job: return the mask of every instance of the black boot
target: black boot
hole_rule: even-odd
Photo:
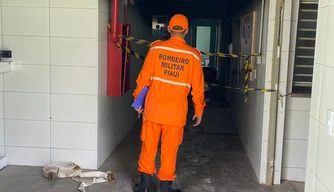
[[[172,182],[173,181],[161,181],[160,186],[160,191],[163,192],[182,192],[182,191],[178,189],[176,190],[171,188]]]
[[[133,191],[136,192],[154,192],[149,188],[151,188],[152,182],[152,176],[148,174],[142,173],[141,174],[141,179],[140,183],[135,185]]]

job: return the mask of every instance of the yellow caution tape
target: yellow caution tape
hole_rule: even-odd
[[[216,56],[224,58],[235,58],[244,57],[255,56],[259,56],[260,54],[261,53],[256,53],[248,55],[242,55],[238,56],[237,54],[219,53],[221,52],[213,53],[200,51],[202,55],[212,56]],[[152,42],[147,40],[141,39],[136,39],[138,38],[122,35],[118,35],[118,37],[124,39],[128,41],[130,41],[136,44],[147,46],[149,47],[150,46]],[[108,28],[110,28],[110,24],[108,24]]]
[[[219,87],[227,89],[242,90],[253,91],[268,92],[277,92],[277,90],[273,89],[269,89],[253,88],[239,88],[228,86],[224,86],[216,84],[208,84],[206,81],[205,84],[207,84],[212,87]]]
[[[273,89],[249,88],[248,85],[244,88],[240,88],[228,86],[224,86],[217,84],[208,84],[206,81],[205,83],[210,87],[220,87],[226,89],[241,90],[248,91],[252,91],[269,92],[276,92],[278,91]],[[145,60],[145,57],[136,52],[133,51],[126,47],[125,47],[118,43],[116,43],[114,44],[124,52],[128,53],[134,56],[138,59]],[[246,96],[245,101],[247,101],[247,97]],[[246,61],[248,61],[247,58]]]
[[[201,54],[203,55],[212,56],[216,56],[226,58],[233,58],[246,57],[253,56],[257,56],[261,55],[259,53],[248,55],[243,55],[239,56],[235,54],[219,53],[221,52],[215,53],[213,53],[200,51]],[[134,37],[130,37],[122,35],[118,35],[119,37],[124,39],[136,43],[134,44],[144,45],[149,47],[152,43],[153,42],[142,39],[137,39]]]
[[[134,56],[138,59],[143,60],[145,59],[145,57],[136,52],[133,51],[128,48],[123,46],[119,43],[116,43],[114,44],[124,52],[126,52]]]
[[[250,70],[249,65],[250,67],[249,62],[249,57],[246,57],[246,59],[244,63],[244,69],[246,73],[244,78],[245,88],[244,92],[245,96],[244,98],[244,102],[247,103],[248,99],[248,94],[246,93],[250,90],[248,90],[249,86],[249,74]]]

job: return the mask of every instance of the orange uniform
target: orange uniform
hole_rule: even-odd
[[[155,158],[157,151],[160,137],[162,134],[162,147],[161,166],[158,177],[161,180],[173,181],[177,175],[174,175],[178,148],[183,139],[183,128],[186,123],[186,118],[188,110],[188,101],[187,97],[191,87],[196,116],[201,117],[205,106],[204,95],[204,78],[201,63],[201,56],[198,50],[187,45],[184,39],[173,35],[169,40],[161,41],[160,40],[153,42],[147,55],[142,69],[137,79],[137,87],[133,94],[136,99],[144,86],[148,86],[149,90],[146,96],[143,117],[143,124],[141,132],[142,149],[139,161],[139,171],[148,174],[153,174],[156,172],[155,163]]]
[[[149,90],[147,94],[145,104],[144,117],[149,120],[161,124],[175,126],[184,126],[186,123],[186,116],[188,109],[188,102],[187,97],[192,86],[192,91],[193,101],[195,105],[195,112],[197,116],[202,116],[205,105],[204,96],[204,80],[199,51],[187,45],[184,39],[177,37],[173,37],[166,41],[160,41],[160,40],[153,42],[148,53],[141,71],[137,80],[137,87],[134,92],[134,97],[136,98],[144,86],[149,86]]]

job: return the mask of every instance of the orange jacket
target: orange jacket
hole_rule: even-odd
[[[184,39],[177,37],[172,37],[168,40],[164,41],[158,40],[152,43],[140,73],[137,79],[137,86],[133,94],[135,98],[138,96],[144,86],[149,86],[149,90],[146,96],[143,116],[148,120],[165,125],[176,126],[184,126],[186,123],[186,118],[188,110],[188,102],[187,97],[192,86],[191,93],[195,108],[195,114],[198,116],[202,116],[204,108],[206,104],[204,100],[204,79],[203,70],[201,64],[201,56],[198,50],[187,45]]]

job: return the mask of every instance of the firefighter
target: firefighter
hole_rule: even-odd
[[[145,85],[149,87],[145,100],[145,106],[139,107],[136,111],[143,114],[143,121],[140,136],[142,143],[141,153],[138,164],[138,170],[141,174],[141,180],[139,184],[135,185],[135,192],[150,192],[151,180],[152,175],[156,173],[155,160],[160,137],[161,137],[161,166],[157,177],[161,180],[160,187],[161,192],[181,192],[181,190],[174,190],[171,186],[176,177],[175,173],[177,156],[178,149],[183,140],[184,127],[186,123],[186,118],[188,111],[188,102],[187,97],[191,89],[192,100],[194,104],[195,112],[193,119],[197,121],[193,126],[197,126],[201,123],[203,111],[206,104],[204,100],[204,78],[201,63],[201,55],[198,50],[187,45],[184,39],[188,32],[188,20],[183,14],[176,14],[171,19],[167,28],[172,38],[164,41],[158,40],[152,43],[140,73],[137,79],[137,86],[133,94],[136,99]]]

